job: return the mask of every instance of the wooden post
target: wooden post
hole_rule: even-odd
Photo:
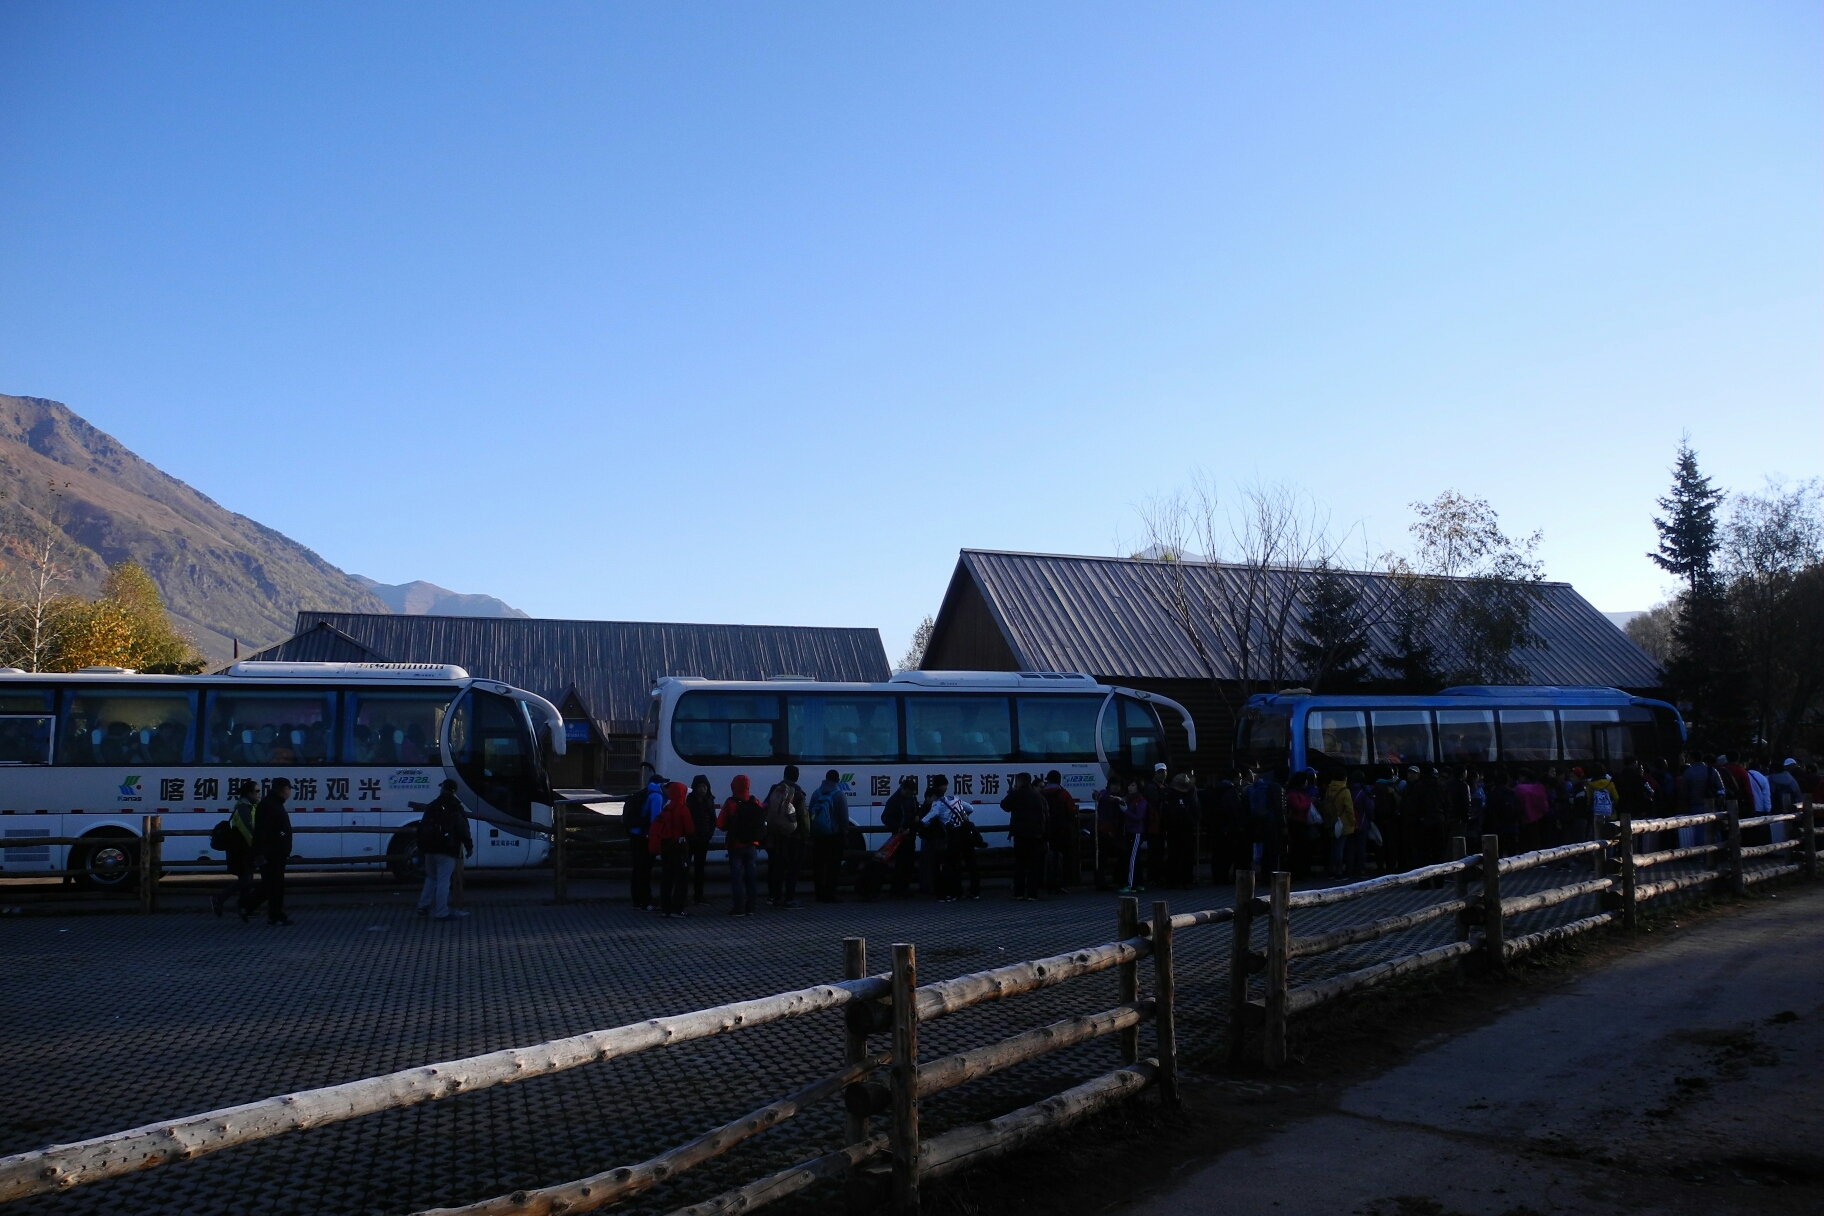
[[[1499,868],[1499,836],[1494,834],[1485,834],[1482,839],[1482,889],[1485,956],[1490,967],[1498,971],[1505,969],[1504,928],[1502,913]]]
[[[1117,941],[1125,941],[1138,935],[1139,929],[1138,899],[1132,896],[1123,896],[1118,899]],[[1118,984],[1117,1003],[1123,1004],[1135,1002],[1138,998],[1138,961],[1121,962],[1118,966]],[[1120,1058],[1123,1064],[1132,1064],[1138,1060],[1138,1028],[1134,1027],[1118,1032]]]
[[[1231,1068],[1239,1067],[1243,1059],[1247,1034],[1249,1011],[1248,998],[1251,957],[1251,932],[1253,913],[1255,875],[1253,871],[1237,869],[1235,873],[1235,895],[1231,940],[1228,1063]]]
[[[1285,1064],[1287,1044],[1287,1003],[1289,934],[1289,905],[1291,873],[1277,870],[1272,874],[1267,947],[1267,963],[1263,1041],[1263,1064],[1269,1069],[1275,1069]]]
[[[1636,905],[1635,894],[1636,884],[1634,836],[1632,825],[1632,815],[1624,810],[1616,817],[1619,833],[1616,843],[1618,850],[1622,904],[1622,921],[1624,930],[1631,933],[1636,929]]]
[[[1740,817],[1737,802],[1730,800],[1725,803],[1727,818],[1727,850],[1729,870],[1727,876],[1728,891],[1732,894],[1738,896],[1744,895],[1746,886],[1742,867]]]
[[[917,1214],[919,1206],[918,1017],[916,999],[916,965],[914,945],[905,943],[893,944],[892,984],[891,1139],[893,1208],[898,1214]]]
[[[1815,805],[1810,799],[1804,799],[1799,804],[1798,808],[1800,816],[1798,823],[1800,833],[1804,872],[1810,877],[1817,878],[1818,872],[1815,816]]]
[[[1163,1102],[1169,1107],[1180,1106],[1175,1031],[1175,987],[1171,914],[1166,901],[1154,901],[1152,915],[1151,936],[1153,956],[1156,1046],[1160,1065],[1158,1075]]]
[[[1458,901],[1467,904],[1469,896],[1470,876],[1468,868],[1457,870],[1455,877],[1455,894]],[[1468,941],[1470,925],[1467,910],[1455,914],[1455,941]],[[1451,841],[1450,853],[1452,862],[1462,860],[1466,855],[1466,839],[1461,836],[1454,836]]]
[[[567,809],[561,802],[553,807],[553,832],[551,853],[553,882],[553,903],[560,904],[567,903],[567,856],[566,843]]]
[[[156,909],[157,885],[162,865],[160,831],[162,816],[154,814],[143,816],[140,852],[140,900],[143,913],[153,913]]]
[[[848,937],[843,940],[843,954],[844,978],[849,980],[864,979],[867,975],[867,951],[865,937]],[[865,1061],[868,1055],[868,1035],[864,1030],[848,1027],[845,1040],[845,1064],[853,1065]],[[866,1116],[850,1113],[847,1117],[847,1144],[858,1144],[868,1135],[868,1120]]]

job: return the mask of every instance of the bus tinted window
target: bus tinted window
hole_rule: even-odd
[[[1306,741],[1307,765],[1314,768],[1363,765],[1367,762],[1366,716],[1363,712],[1350,710],[1317,709],[1309,712],[1306,719]]]
[[[54,719],[48,714],[28,715],[0,714],[0,765],[41,765],[50,763]]]
[[[194,760],[191,742],[195,696],[188,692],[83,688],[69,692],[58,756],[59,764],[90,766],[122,766],[148,764],[186,764]]]
[[[995,696],[920,696],[906,697],[908,757],[916,759],[1010,759],[1012,755],[1012,731],[1008,698]]]
[[[1568,760],[1605,760],[1614,761],[1632,759],[1643,753],[1636,747],[1632,730],[1624,724],[1623,713],[1620,709],[1566,709],[1560,711],[1563,727],[1564,758]],[[1638,714],[1645,719],[1644,726],[1651,731],[1651,714],[1642,709]]]
[[[740,759],[773,759],[781,751],[780,698],[775,695],[758,694],[690,692],[679,699],[673,714],[673,746],[682,758],[730,757]]]
[[[344,753],[346,764],[413,766],[440,762],[440,735],[443,718],[450,705],[451,692],[374,692],[360,690],[347,694],[351,703]]]
[[[333,761],[334,693],[309,690],[283,691],[227,689],[209,692],[205,730],[204,763],[248,765],[285,764],[323,764]]]
[[[1477,763],[1493,761],[1497,756],[1493,710],[1438,710],[1436,714],[1441,759],[1447,763]]]
[[[0,765],[49,764],[54,727],[52,693],[47,689],[15,689],[0,690]]]
[[[1102,697],[1057,696],[1053,697],[1022,697],[1016,699],[1019,727],[1019,759],[1041,762],[1072,762],[1095,761],[1096,753],[1094,734]]]
[[[896,697],[881,695],[818,694],[787,697],[787,727],[788,749],[793,759],[811,762],[846,760],[895,761],[899,756],[899,723]]]
[[[1429,711],[1419,710],[1372,711],[1373,747],[1377,764],[1413,764],[1434,761],[1431,719]]]
[[[1501,756],[1505,762],[1539,762],[1557,759],[1556,725],[1553,711],[1548,709],[1503,709],[1498,711],[1501,731]]]
[[[531,725],[520,702],[477,688],[458,701],[450,731],[451,754],[457,769],[469,787],[496,809],[523,819],[529,817],[531,800],[539,785]]]

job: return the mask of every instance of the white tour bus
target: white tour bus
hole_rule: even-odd
[[[552,798],[541,753],[563,754],[565,736],[560,712],[542,697],[493,681],[474,679],[461,667],[417,664],[240,662],[217,676],[157,676],[110,668],[70,674],[35,674],[0,668],[0,830],[9,841],[36,836],[82,838],[82,845],[0,849],[0,873],[11,876],[68,868],[98,870],[80,882],[106,888],[132,882],[144,814],[160,814],[162,829],[209,829],[227,816],[244,780],[264,791],[280,775],[291,779],[293,826],[344,830],[296,834],[293,859],[370,858],[402,875],[411,868],[417,813],[406,804],[433,799],[443,778],[455,778],[476,839],[474,866],[529,867],[547,859]],[[226,861],[202,835],[167,838],[161,854],[167,862]]]
[[[1084,806],[1111,773],[1149,775],[1155,762],[1169,762],[1158,706],[1177,713],[1194,751],[1196,728],[1184,707],[1155,693],[1099,685],[1091,676],[1072,673],[914,671],[895,674],[884,684],[822,682],[794,677],[746,682],[667,677],[655,689],[646,762],[655,773],[687,785],[696,773],[708,776],[718,800],[729,796],[731,778],[744,773],[761,799],[790,763],[800,767],[800,784],[810,791],[833,769],[840,773],[854,824],[878,827],[882,808],[904,775],[917,777],[922,798],[938,774],[949,778],[951,792],[976,805],[977,826],[1005,826],[1006,816],[999,806],[1014,773],[1060,771],[1066,789]]]

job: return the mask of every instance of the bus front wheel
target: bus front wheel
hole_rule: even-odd
[[[424,875],[422,858],[418,848],[415,830],[396,834],[389,843],[387,853],[387,866],[396,880],[402,882],[422,882]]]
[[[85,843],[72,850],[69,869],[93,871],[76,876],[77,885],[88,889],[109,891],[119,890],[131,885],[137,873],[140,847],[138,839],[127,833],[115,831],[104,831],[91,838],[94,843]]]

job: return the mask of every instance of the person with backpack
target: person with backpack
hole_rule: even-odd
[[[881,822],[892,834],[880,852],[891,868],[891,890],[894,898],[903,899],[909,897],[917,868],[917,830],[919,818],[918,779],[910,774],[901,777],[896,791],[888,800],[882,812]]]
[[[797,782],[799,771],[795,765],[786,765],[783,772],[783,779],[772,786],[766,796],[769,903],[776,909],[795,909],[801,907],[796,898],[796,883],[804,841],[808,834],[808,818],[805,792]]]
[[[839,771],[832,769],[807,799],[806,808],[811,843],[814,896],[817,902],[828,903],[840,902],[839,887],[847,830],[850,825],[848,806]]]
[[[754,914],[757,898],[757,851],[766,838],[766,808],[751,794],[751,784],[747,775],[738,775],[731,780],[731,796],[724,804],[716,824],[724,833],[729,865],[732,901],[731,915],[746,916]]]
[[[452,778],[441,782],[439,795],[429,804],[408,804],[422,813],[417,826],[418,845],[425,876],[415,913],[440,920],[468,917],[468,911],[450,908],[450,885],[459,857],[464,853],[473,854],[473,843],[465,809],[456,794],[457,784]]]
[[[980,900],[981,877],[977,857],[977,850],[985,847],[985,842],[972,820],[972,808],[969,802],[953,794],[947,794],[942,797],[944,841],[944,874],[947,902],[961,900],[965,873],[969,880],[969,899]]]
[[[689,864],[693,831],[693,819],[686,800],[688,791],[681,783],[671,782],[664,786],[664,806],[648,831],[648,852],[659,858],[661,867],[660,905],[666,918],[683,918],[688,897]]]
[[[1008,827],[1013,849],[1013,898],[1017,901],[1037,901],[1043,880],[1049,833],[1049,810],[1046,800],[1032,785],[1030,774],[1022,772],[1013,775],[1013,786],[999,803],[1008,816]]]
[[[227,870],[235,879],[226,889],[211,896],[211,909],[217,917],[223,916],[227,899],[235,898],[240,919],[245,923],[257,905],[253,848],[256,801],[252,794],[258,785],[251,779],[242,779],[229,819],[218,824],[211,834],[211,846],[226,853]]]
[[[694,905],[706,907],[705,884],[708,855],[717,822],[718,805],[707,775],[699,774],[693,777],[686,803],[692,817],[691,850],[690,862]]]
[[[1327,872],[1331,878],[1341,878],[1345,871],[1345,856],[1347,839],[1356,831],[1354,800],[1345,775],[1341,770],[1333,770],[1330,775],[1321,800],[1320,811],[1324,818],[1322,829],[1324,837],[1329,843]]]
[[[624,802],[623,819],[629,840],[630,862],[630,900],[636,910],[657,911],[652,899],[652,858],[648,836],[651,825],[664,810],[663,790],[666,783],[656,772],[646,786]]]

